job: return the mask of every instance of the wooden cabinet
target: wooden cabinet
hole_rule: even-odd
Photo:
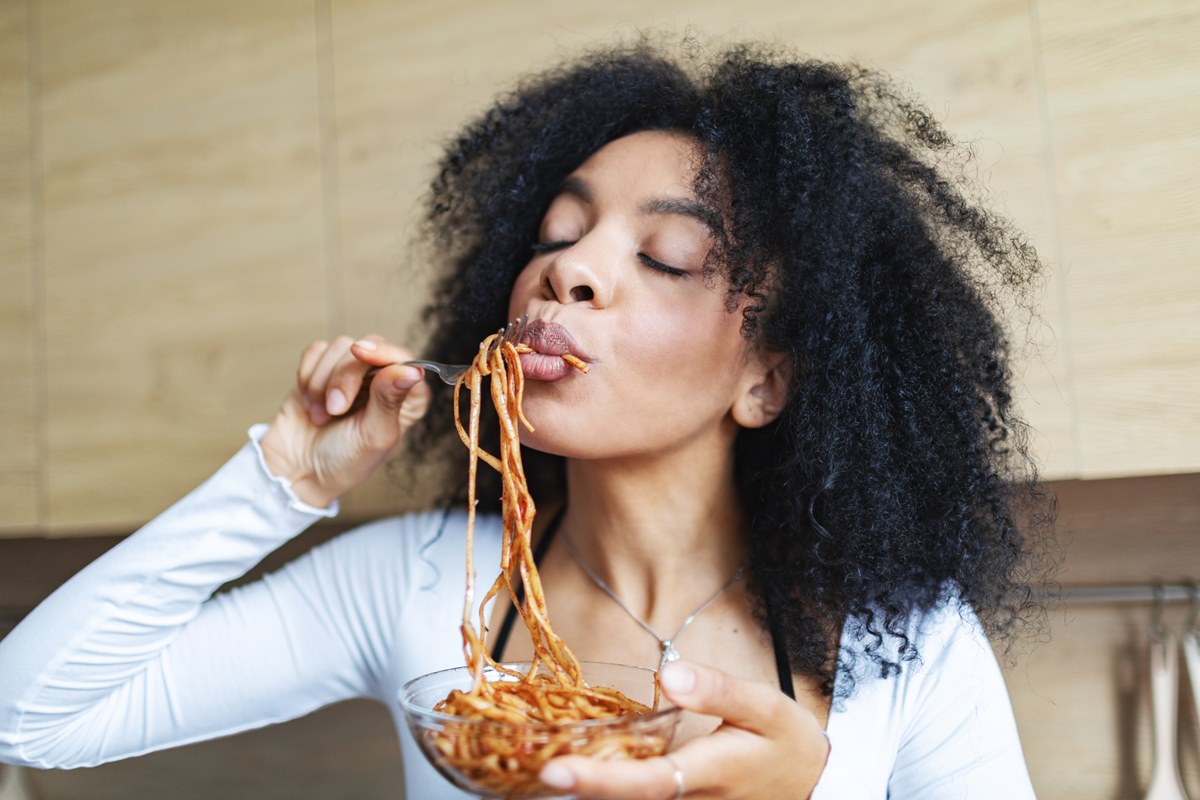
[[[1044,326],[1014,333],[1044,346],[1021,366],[1027,412],[1049,478],[1188,472],[1200,469],[1200,273],[1192,267],[1198,254],[1196,54],[1197,14],[1183,2],[1091,4],[1076,0],[1031,5],[1015,0],[814,6],[782,0],[754,0],[751,7],[673,0],[651,6],[631,0],[552,9],[531,0],[500,5],[468,0],[443,4],[210,0],[179,5],[123,0],[102,4],[77,1],[4,4],[0,11],[0,439],[0,534],[60,534],[129,530],[189,490],[240,444],[247,424],[269,418],[289,384],[297,354],[313,338],[373,331],[409,340],[428,277],[409,244],[440,142],[518,75],[634,28],[693,26],[723,39],[772,37],[820,57],[860,59],[911,83],[952,131],[976,143],[976,167],[997,206],[1029,232],[1051,268],[1041,309]],[[364,517],[392,509],[403,499],[383,476],[347,501],[347,514]]]
[[[1061,339],[1069,353],[1069,394],[1081,477],[1200,471],[1200,233],[1200,84],[1196,79],[1200,11],[1191,3],[1156,0],[1144,3],[1087,4],[1073,1],[1037,4],[1046,94],[1045,109],[1059,232],[1058,260],[1065,285]]]
[[[27,3],[0,4],[0,536],[7,531],[28,531],[36,529],[41,519],[39,431],[42,423],[36,405],[40,387],[35,346],[36,339],[34,245],[35,230],[30,72],[30,46],[31,30]]]
[[[43,369],[45,527],[53,532],[125,527],[152,515],[200,481],[236,447],[247,424],[274,411],[304,341],[326,334],[329,302],[322,157],[311,4],[288,0],[156,4],[127,0],[99,5],[83,1],[39,5],[39,153]]]

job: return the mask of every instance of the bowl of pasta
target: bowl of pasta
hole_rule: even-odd
[[[460,789],[488,798],[548,798],[565,796],[561,790],[545,786],[537,778],[542,767],[553,757],[574,754],[609,760],[650,758],[667,752],[682,712],[661,697],[653,669],[582,661],[579,675],[563,676],[540,664],[531,674],[531,663],[492,664],[481,669],[479,682],[467,666],[430,673],[406,683],[398,698],[413,736],[425,756],[441,774]]]

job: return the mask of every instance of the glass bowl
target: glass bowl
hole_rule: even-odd
[[[666,753],[682,712],[662,698],[658,710],[642,715],[629,715],[562,724],[497,722],[456,716],[433,710],[453,690],[468,690],[473,682],[466,666],[431,673],[407,682],[398,696],[411,731],[424,755],[445,778],[463,790],[488,798],[524,799],[570,796],[540,783],[537,776],[542,766],[552,757],[575,754],[606,758],[648,758]],[[654,670],[639,667],[583,661],[583,679],[591,686],[612,688],[650,707],[654,699]],[[490,667],[483,671],[487,681],[509,681],[515,679]],[[468,762],[451,754],[469,748],[483,750]],[[528,672],[530,662],[504,664],[522,673]]]

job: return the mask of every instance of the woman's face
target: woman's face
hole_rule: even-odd
[[[730,410],[761,369],[740,329],[742,314],[726,309],[726,283],[703,276],[715,212],[698,201],[691,188],[699,147],[692,139],[677,133],[645,131],[614,140],[593,155],[570,176],[544,216],[529,263],[518,276],[510,298],[510,317],[527,313],[532,324],[524,340],[537,351],[521,357],[527,382],[523,409],[537,431],[523,434],[523,441],[539,449],[569,457],[598,458],[650,455],[710,441],[728,448],[738,427]],[[585,375],[559,357],[566,351],[591,364]]]

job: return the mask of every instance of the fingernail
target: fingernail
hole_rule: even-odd
[[[374,351],[378,348],[375,343],[368,340],[356,340],[353,344],[361,349],[369,351]]]
[[[544,784],[553,788],[560,789],[571,789],[575,784],[575,777],[569,769],[559,764],[550,763],[543,768],[539,774],[539,780]]]
[[[412,367],[408,367],[393,381],[393,385],[397,390],[406,391],[410,389],[422,380],[423,374],[420,369]]]
[[[670,663],[662,668],[659,679],[662,688],[669,692],[685,694],[694,690],[696,683],[696,673],[692,668],[684,664]]]
[[[329,414],[334,415],[342,413],[348,405],[345,394],[340,389],[334,388],[327,393],[326,402],[326,409]]]

